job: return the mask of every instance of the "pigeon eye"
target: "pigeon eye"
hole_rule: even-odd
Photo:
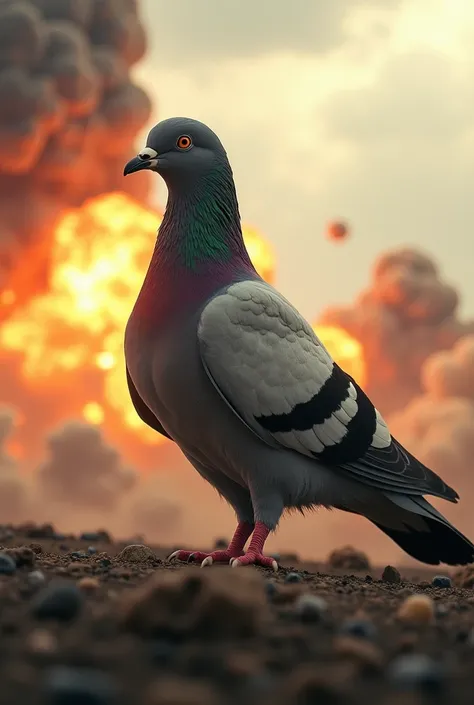
[[[186,150],[190,148],[192,145],[192,141],[190,137],[186,135],[181,135],[178,139],[176,143],[178,148],[182,150]]]

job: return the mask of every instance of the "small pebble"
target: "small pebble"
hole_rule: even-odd
[[[28,583],[33,587],[38,588],[43,586],[46,580],[46,578],[43,572],[39,570],[35,570],[28,573],[27,578]]]
[[[75,668],[63,666],[56,666],[46,674],[45,685],[45,693],[51,705],[115,705],[118,701],[118,687],[114,679],[108,673],[89,668]]]
[[[404,622],[415,625],[424,625],[432,623],[434,619],[435,609],[433,600],[429,596],[421,594],[415,594],[406,598],[399,608],[398,613],[398,618]]]
[[[151,548],[145,545],[137,544],[132,544],[123,548],[121,552],[117,555],[116,559],[128,562],[143,562],[157,557]]]
[[[86,557],[86,554],[82,551],[72,551],[70,555],[73,560],[79,560]]]
[[[340,630],[341,634],[363,639],[373,640],[377,634],[377,630],[373,622],[368,619],[360,618],[352,618],[354,619],[349,619],[342,623]]]
[[[99,565],[104,568],[107,568],[111,566],[112,561],[108,558],[101,558],[99,562]]]
[[[278,553],[274,553],[270,554],[270,557],[276,561],[278,564],[281,560],[281,555]]]
[[[88,593],[94,592],[100,588],[100,580],[94,577],[87,576],[80,579],[77,584],[79,588],[85,592],[90,592]]]
[[[338,655],[359,663],[362,667],[371,670],[379,670],[383,662],[383,655],[380,649],[371,642],[348,636],[338,636],[334,642],[334,652]]]
[[[66,535],[65,534],[56,532],[53,536],[52,535],[53,540],[60,541],[64,541],[66,537]]]
[[[293,572],[291,572],[286,575],[284,582],[287,583],[297,583],[302,582],[302,577],[299,573]]]
[[[438,588],[451,588],[452,586],[452,582],[450,577],[438,575],[433,578],[432,582],[432,586]]]
[[[308,593],[299,596],[294,603],[294,613],[302,622],[319,622],[327,610],[327,602],[322,598]]]
[[[265,592],[268,598],[272,599],[277,592],[277,588],[276,584],[272,581],[267,580],[265,583]]]
[[[93,546],[89,546],[87,549],[87,553],[90,555],[93,555],[97,553],[97,548]]]
[[[7,575],[13,575],[16,571],[17,567],[15,561],[10,556],[3,552],[0,552],[0,574]]]
[[[31,653],[41,655],[47,655],[55,653],[57,650],[57,639],[55,635],[48,631],[43,629],[35,629],[26,637],[26,644],[27,648]]]
[[[34,616],[38,619],[54,619],[60,621],[70,621],[77,617],[82,608],[84,599],[81,592],[77,586],[69,583],[58,583],[54,582],[37,594],[32,604],[32,611]]]
[[[444,678],[444,674],[440,665],[424,654],[404,654],[397,657],[390,665],[388,671],[388,676],[394,685],[400,688],[420,688],[425,690],[436,691],[443,685]]]
[[[393,566],[387,565],[384,569],[382,575],[382,581],[389,583],[396,584],[401,583],[401,576],[399,571]]]

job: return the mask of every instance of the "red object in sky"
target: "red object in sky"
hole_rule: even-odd
[[[348,237],[349,233],[349,229],[346,223],[342,221],[332,221],[328,223],[326,234],[327,233],[328,239],[335,241],[340,241],[344,240]]]

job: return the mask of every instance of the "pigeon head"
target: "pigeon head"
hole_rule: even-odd
[[[215,167],[227,162],[226,153],[219,139],[211,129],[199,121],[186,118],[170,118],[159,123],[150,131],[144,148],[125,165],[124,176],[146,169],[154,171],[160,174],[170,188],[185,186],[188,190],[192,185],[193,181],[199,182],[213,171]]]

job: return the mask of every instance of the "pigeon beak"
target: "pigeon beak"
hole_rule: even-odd
[[[156,167],[158,162],[157,158],[145,158],[139,155],[131,159],[125,166],[123,174],[125,176],[145,169],[152,169]]]

